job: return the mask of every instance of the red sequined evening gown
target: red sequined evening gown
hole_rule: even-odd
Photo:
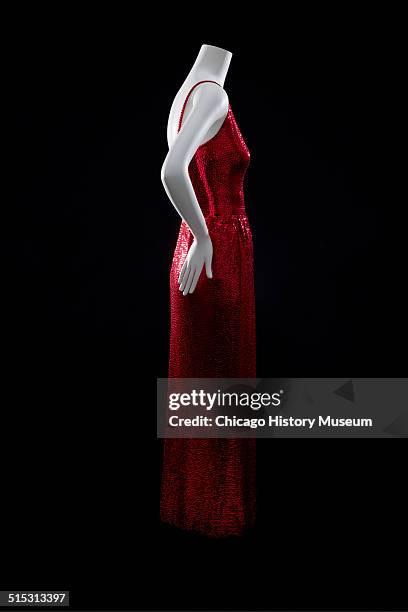
[[[193,239],[187,225],[182,222],[174,254],[170,277],[171,320],[169,378],[217,377],[255,377],[255,318],[252,235],[245,210],[243,184],[250,156],[230,106],[227,117],[216,135],[198,148],[189,166],[189,175],[207,224],[213,246],[212,279],[208,279],[203,269],[194,293],[183,296],[178,287],[178,276]],[[216,537],[242,534],[255,520],[255,439],[165,439],[161,491],[161,520],[177,527]],[[199,82],[191,89],[184,103],[179,124],[180,131],[187,99]]]

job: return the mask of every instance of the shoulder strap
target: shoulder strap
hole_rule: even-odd
[[[206,82],[214,83],[220,86],[221,88],[221,85],[215,81],[209,80],[203,80],[198,82],[191,88],[186,97],[181,111],[177,132],[179,132],[182,126],[182,123],[186,106],[190,96],[194,89],[199,85]]]

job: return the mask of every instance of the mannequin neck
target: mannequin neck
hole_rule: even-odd
[[[226,50],[210,45],[203,44],[200,50],[196,60],[190,72],[190,75],[193,80],[214,80],[223,87],[232,56],[232,53]]]

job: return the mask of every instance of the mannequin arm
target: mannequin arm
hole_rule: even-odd
[[[198,147],[204,142],[210,128],[218,121],[224,118],[228,110],[228,97],[224,90],[215,84],[205,83],[198,87],[193,98],[193,106],[174,142],[170,148],[162,168],[162,181],[167,194],[172,203],[192,232],[194,239],[179,276],[180,289],[185,295],[194,291],[204,264],[208,278],[211,278],[212,246],[205,219],[197,200],[188,172],[188,166]]]

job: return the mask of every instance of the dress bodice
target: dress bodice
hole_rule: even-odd
[[[241,134],[230,105],[229,106],[227,115],[217,134],[199,147],[189,165],[189,175],[199,204],[205,216],[224,216],[245,214],[244,187],[244,179],[250,159],[250,154],[247,146]],[[180,130],[187,101],[195,87],[204,81],[202,81],[193,86],[188,94],[184,103],[180,118],[179,125]]]

